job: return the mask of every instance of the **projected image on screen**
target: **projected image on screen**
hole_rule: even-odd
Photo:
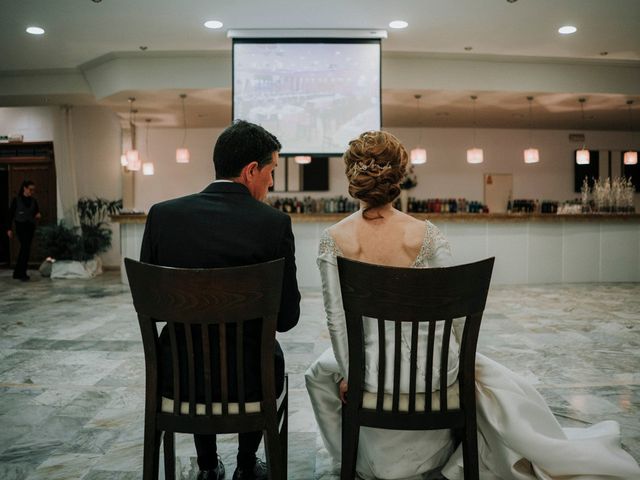
[[[364,131],[380,129],[380,42],[366,43],[248,43],[236,41],[234,45],[234,70],[233,117],[257,123],[276,135],[283,145],[282,154],[312,154],[341,155],[347,147],[349,141]]]

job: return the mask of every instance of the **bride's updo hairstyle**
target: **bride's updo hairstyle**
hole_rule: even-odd
[[[364,217],[370,219],[376,217],[367,217],[367,212],[371,209],[393,202],[400,194],[400,183],[404,177],[408,161],[408,155],[405,149],[396,137],[389,133],[381,131],[369,131],[363,133],[356,139],[349,142],[349,147],[343,156],[345,164],[345,171],[349,184],[349,193],[353,198],[363,201],[366,206],[363,212]]]

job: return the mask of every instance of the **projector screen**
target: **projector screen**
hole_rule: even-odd
[[[312,39],[235,39],[233,46],[233,119],[243,119],[260,125],[278,137],[283,146],[281,154],[339,156],[346,150],[349,141],[367,130],[379,130],[381,125],[380,40]]]

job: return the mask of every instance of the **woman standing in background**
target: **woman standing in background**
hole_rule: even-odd
[[[35,231],[36,223],[41,217],[37,200],[34,196],[35,190],[35,183],[30,180],[24,180],[22,183],[17,195],[12,201],[9,210],[7,235],[10,239],[14,237],[11,227],[15,220],[15,226],[16,234],[20,243],[20,248],[17,260],[12,278],[27,282],[30,278],[27,274],[28,261],[30,256],[30,250]]]

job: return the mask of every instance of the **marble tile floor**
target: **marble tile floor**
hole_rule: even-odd
[[[143,354],[135,315],[127,286],[120,285],[118,272],[110,272],[91,280],[50,281],[33,272],[31,283],[12,281],[10,271],[0,271],[0,480],[43,479],[128,480],[141,477],[144,388]],[[582,426],[609,418],[621,423],[624,447],[640,461],[640,284],[572,284],[531,286],[503,286],[492,288],[480,336],[479,350],[534,382],[563,426]],[[285,351],[290,381],[289,479],[334,479],[326,450],[322,446],[304,384],[303,373],[311,362],[331,344],[324,323],[320,291],[303,291],[302,317],[297,328],[278,337]],[[176,444],[181,479],[194,479],[198,471],[191,437],[178,434]],[[235,436],[221,436],[219,449],[230,477],[235,467]]]

